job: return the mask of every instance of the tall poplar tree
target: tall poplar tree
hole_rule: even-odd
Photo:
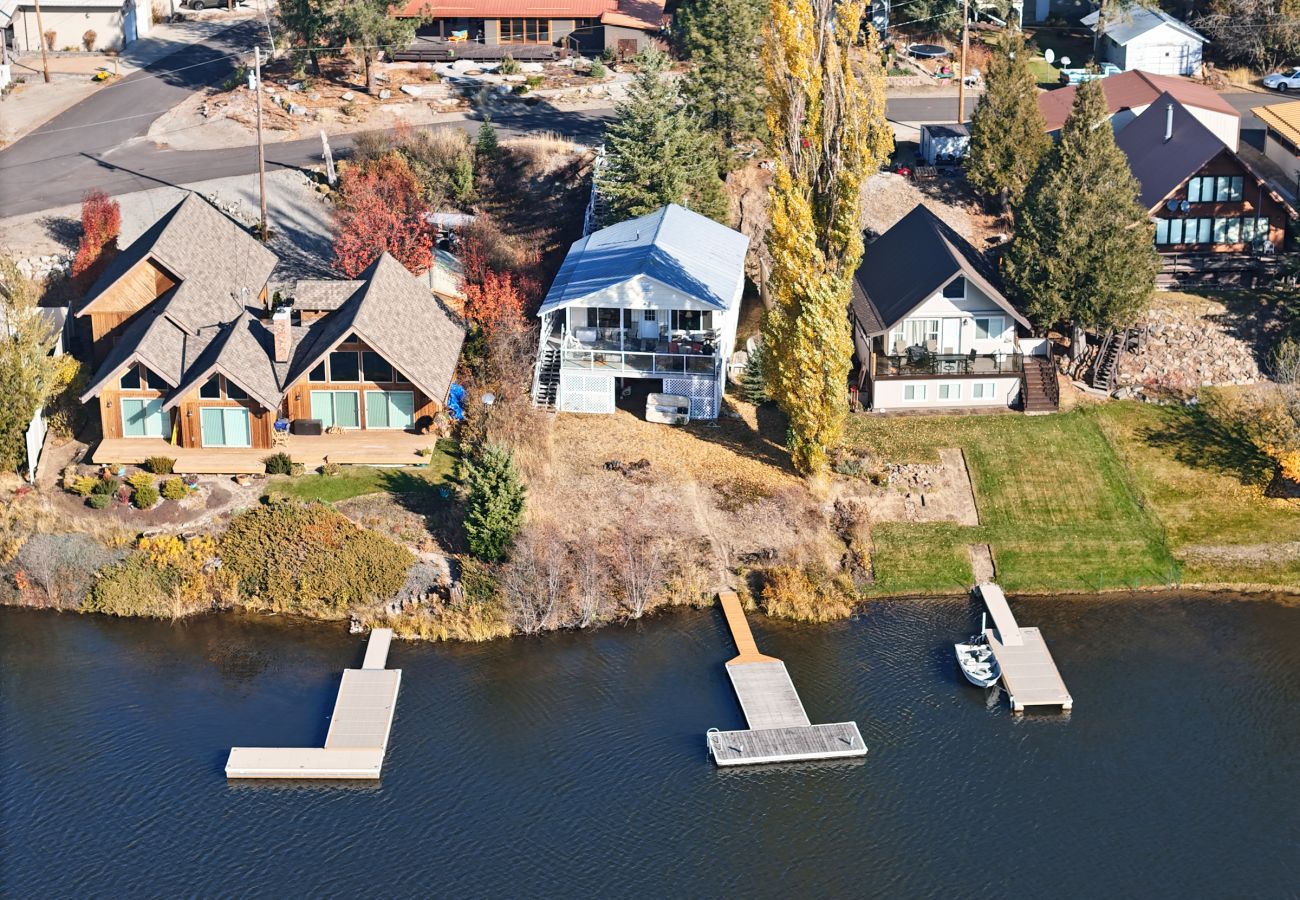
[[[1147,308],[1160,262],[1153,243],[1154,231],[1147,212],[1138,202],[1139,187],[1122,152],[1116,145],[1100,80],[1079,86],[1072,111],[1063,126],[1060,140],[1044,159],[1016,214],[1017,230],[1003,261],[1006,282],[1028,313],[1042,324],[1066,323],[1090,329],[1100,329],[1131,324]]]
[[[767,243],[773,262],[768,285],[774,302],[764,321],[764,364],[771,394],[790,419],[789,445],[793,463],[798,471],[813,475],[824,468],[827,449],[839,442],[847,409],[847,387],[852,345],[847,312],[853,275],[861,259],[860,188],[865,175],[879,167],[893,147],[892,134],[885,120],[884,86],[875,31],[867,28],[863,79],[857,77],[850,54],[859,32],[865,0],[771,0],[764,54],[768,100],[767,119],[775,163]]]
[[[760,135],[764,126],[762,98],[756,88],[762,77],[759,54],[763,23],[767,5],[765,0],[690,0],[675,16],[682,46],[694,66],[685,79],[684,93],[691,108],[703,124],[719,134],[727,145]]]
[[[723,223],[727,221],[728,206],[720,176],[716,137],[699,126],[681,102],[677,81],[663,77],[669,63],[666,54],[652,48],[637,57],[639,72],[605,133],[606,160],[597,177],[597,186],[608,207],[605,225],[653,212],[669,203],[677,203]]]
[[[974,189],[987,196],[998,198],[1003,208],[1017,206],[1051,143],[1038,103],[1038,92],[1035,79],[1028,65],[1029,57],[1022,34],[1008,34],[1002,47],[993,56],[987,66],[985,92],[980,98],[972,116],[967,177]]]

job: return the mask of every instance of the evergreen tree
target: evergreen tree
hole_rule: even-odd
[[[740,392],[743,399],[751,404],[759,405],[771,401],[771,395],[767,385],[767,380],[763,363],[763,350],[762,343],[757,343],[753,351],[748,354],[746,364],[740,379]]]
[[[336,42],[340,45],[350,42],[357,47],[363,58],[367,94],[378,94],[377,84],[374,78],[374,65],[381,51],[391,52],[396,49],[405,49],[414,40],[417,20],[389,15],[389,0],[348,0],[338,7],[330,26]]]
[[[790,420],[789,445],[795,469],[808,474],[818,473],[825,465],[827,449],[839,442],[847,412],[848,378],[852,347],[848,313],[852,277],[861,259],[860,186],[867,173],[877,170],[893,147],[892,133],[885,119],[884,81],[875,31],[867,28],[862,81],[855,72],[851,51],[859,33],[865,0],[771,0],[771,21],[764,42],[769,105],[767,118],[776,164],[770,195],[771,219],[767,240],[773,263],[768,285],[774,302],[764,321],[764,368],[772,395]]]
[[[315,75],[322,74],[319,59],[321,51],[317,48],[330,43],[329,39],[336,30],[339,9],[337,0],[280,0],[277,10],[277,17],[300,68],[304,58],[308,60]]]
[[[1018,205],[1051,143],[1038,103],[1038,92],[1035,79],[1028,65],[1029,57],[1023,36],[1017,33],[1007,35],[1004,44],[987,65],[985,92],[980,98],[972,117],[967,177],[974,189],[988,197],[998,197],[1003,207]]]
[[[469,489],[464,523],[470,551],[478,558],[491,562],[504,559],[521,527],[525,503],[525,490],[509,449],[485,444],[465,467],[464,476]]]
[[[676,19],[683,49],[694,66],[686,78],[684,92],[690,106],[702,123],[720,135],[726,146],[760,135],[763,127],[762,98],[754,87],[762,80],[759,53],[763,19],[766,12],[765,0],[691,0],[678,13]]]
[[[681,105],[677,82],[663,77],[668,63],[666,55],[652,48],[638,56],[639,71],[624,101],[618,106],[615,117],[605,131],[606,159],[596,181],[609,210],[605,226],[654,211],[675,202],[716,220],[726,222],[728,210],[719,170],[716,136],[701,128]]]
[[[1149,301],[1159,267],[1148,212],[1137,202],[1139,187],[1122,152],[1116,145],[1100,80],[1079,86],[1072,111],[1062,129],[1060,140],[1046,156],[1016,213],[1017,231],[1003,262],[1007,284],[1029,313],[1044,325],[1067,323],[1095,330],[1134,323]]]
[[[497,133],[495,128],[491,123],[490,117],[485,115],[484,119],[477,132],[475,143],[475,152],[480,160],[490,160],[496,156],[499,150],[499,142]]]

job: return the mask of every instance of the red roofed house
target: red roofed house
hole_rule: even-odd
[[[412,51],[427,58],[486,57],[485,49],[529,59],[544,57],[544,48],[560,47],[595,55],[607,49],[626,56],[640,52],[667,22],[664,10],[665,0],[557,0],[541,5],[518,0],[409,0],[393,9],[396,16],[422,19]],[[432,49],[446,42],[440,53]]]
[[[1234,153],[1239,150],[1240,114],[1211,87],[1180,77],[1157,75],[1145,71],[1135,70],[1103,78],[1101,82],[1111,116],[1112,126],[1117,134],[1140,115],[1166,92]],[[1068,87],[1039,94],[1039,106],[1049,132],[1056,136],[1072,109],[1077,87]]]

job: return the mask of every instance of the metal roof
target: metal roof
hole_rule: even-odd
[[[1285,103],[1254,108],[1250,110],[1263,121],[1267,128],[1276,132],[1296,146],[1300,146],[1300,100]]]
[[[721,310],[728,309],[740,294],[749,237],[674,203],[655,212],[601,229],[573,243],[540,309],[539,316],[639,276],[648,277]]]
[[[1150,107],[1116,135],[1116,145],[1126,154],[1131,169],[1140,186],[1139,200],[1144,208],[1152,210],[1180,185],[1198,172],[1210,161],[1223,152],[1229,152],[1220,139],[1197,119],[1170,94],[1164,93]],[[1171,107],[1173,116],[1171,138],[1164,140]]]
[[[1125,11],[1117,18],[1106,22],[1102,27],[1102,32],[1118,45],[1123,46],[1143,35],[1160,27],[1167,25],[1189,38],[1200,43],[1208,43],[1208,39],[1183,22],[1158,9],[1135,7]],[[1080,20],[1083,25],[1095,30],[1099,17],[1099,12],[1095,11]]]
[[[645,29],[657,29],[663,24],[665,0],[408,0],[396,8],[396,16],[418,18],[485,18],[526,17],[552,19],[594,18],[609,24]]]

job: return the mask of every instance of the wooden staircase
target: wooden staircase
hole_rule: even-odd
[[[1038,415],[1056,412],[1059,408],[1059,384],[1056,373],[1056,369],[1050,358],[1035,356],[1025,356],[1022,376],[1023,412],[1030,415]]]
[[[547,341],[543,346],[537,363],[533,388],[533,403],[536,408],[554,409],[557,401],[560,367],[560,349],[557,343]]]
[[[1089,385],[1095,389],[1109,393],[1114,390],[1118,374],[1120,361],[1124,353],[1131,349],[1136,349],[1139,341],[1137,332],[1132,327],[1119,330],[1111,330],[1103,338],[1092,364],[1090,372]]]

